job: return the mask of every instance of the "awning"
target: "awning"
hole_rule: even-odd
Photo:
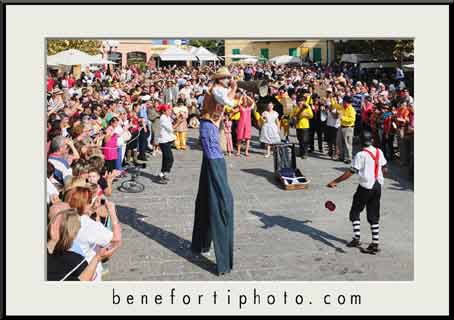
[[[219,61],[218,55],[214,54],[207,49],[203,47],[198,47],[192,52],[191,53],[197,57],[200,61]]]
[[[370,61],[371,59],[369,55],[365,54],[343,54],[341,58],[341,62],[346,62],[356,64],[361,62],[362,61]]]
[[[180,48],[176,47],[172,47],[165,50],[161,53],[159,55],[162,61],[197,61],[197,57],[193,54]]]
[[[101,55],[97,55],[93,56],[79,50],[73,49],[68,49],[70,50],[63,51],[51,56],[47,56],[47,66],[55,66],[64,65],[68,66],[97,64],[99,65],[110,64],[114,64],[116,63],[109,60],[102,59]]]
[[[279,65],[288,64],[300,64],[301,62],[301,58],[287,55],[283,55],[281,56],[277,56],[270,59],[270,62],[272,62]]]

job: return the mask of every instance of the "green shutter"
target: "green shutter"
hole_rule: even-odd
[[[313,48],[313,61],[316,62],[321,62],[322,60],[322,49],[320,48]]]
[[[267,48],[261,48],[260,51],[260,59],[263,60],[268,60],[269,58],[269,49]]]
[[[232,54],[240,54],[240,49],[232,49]],[[232,61],[237,61],[240,59],[236,58],[233,58]]]
[[[289,48],[289,56],[297,57],[297,49],[295,48]]]

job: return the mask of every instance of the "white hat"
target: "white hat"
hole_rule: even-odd
[[[148,101],[152,98],[151,97],[150,95],[144,95],[146,96],[142,96],[141,99],[143,101]]]

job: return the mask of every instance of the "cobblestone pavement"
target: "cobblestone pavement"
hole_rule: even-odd
[[[352,238],[352,229],[348,216],[353,194],[357,187],[358,178],[354,176],[334,189],[328,189],[325,185],[348,167],[344,163],[331,161],[327,157],[316,152],[304,160],[298,159],[298,166],[311,181],[308,190],[286,191],[280,188],[273,177],[273,159],[264,157],[257,138],[257,132],[253,130],[252,151],[249,160],[244,157],[227,159],[229,182],[235,198],[235,221],[234,270],[229,274],[219,278],[215,273],[215,259],[213,248],[209,257],[193,256],[189,248],[191,239],[194,214],[194,206],[198,185],[202,154],[197,144],[198,130],[189,129],[188,138],[189,150],[181,151],[173,150],[175,161],[169,184],[162,185],[155,182],[160,168],[161,156],[151,157],[139,180],[145,185],[145,191],[136,195],[115,191],[111,199],[116,203],[119,217],[122,223],[123,245],[112,259],[106,265],[109,271],[103,279],[108,280],[143,281],[175,280],[298,281],[343,281],[352,280],[375,281],[408,281],[413,279],[413,184],[409,182],[403,169],[395,165],[390,165],[390,175],[385,181],[385,186],[382,192],[380,235],[382,251],[376,255],[363,254],[356,248],[348,248],[344,245]],[[369,225],[364,211],[361,216],[363,248],[371,241]],[[332,200],[338,208],[332,213],[323,206],[326,200]],[[294,134],[290,141],[296,142]],[[121,180],[114,185],[120,186]]]

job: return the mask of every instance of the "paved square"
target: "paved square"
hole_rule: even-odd
[[[133,281],[186,280],[287,281],[345,281],[349,280],[394,281],[408,281],[413,279],[413,211],[413,185],[406,177],[406,170],[392,164],[382,192],[380,231],[381,252],[374,256],[362,253],[357,249],[344,246],[352,238],[352,229],[348,216],[353,194],[357,187],[358,177],[354,176],[334,189],[327,188],[326,184],[346,170],[347,165],[329,160],[327,156],[316,153],[304,160],[298,159],[298,166],[311,181],[308,190],[286,191],[280,188],[273,175],[273,159],[264,157],[257,138],[258,133],[253,128],[252,152],[249,160],[244,157],[227,159],[229,182],[235,201],[235,224],[234,267],[232,273],[220,278],[215,273],[215,258],[213,248],[210,256],[197,258],[191,254],[190,245],[194,215],[195,198],[197,193],[202,154],[197,144],[198,130],[190,129],[188,141],[191,150],[181,151],[173,150],[175,160],[169,185],[162,185],[155,182],[160,169],[161,157],[151,157],[139,180],[147,186],[144,192],[137,194],[121,193],[115,189],[112,199],[116,204],[123,234],[123,245],[107,265],[109,272],[103,279]],[[372,238],[364,211],[361,216],[361,234],[363,246],[367,246]],[[332,200],[338,208],[332,213],[323,206],[326,200]],[[292,142],[296,142],[293,130]],[[121,184],[117,181],[114,188]]]

